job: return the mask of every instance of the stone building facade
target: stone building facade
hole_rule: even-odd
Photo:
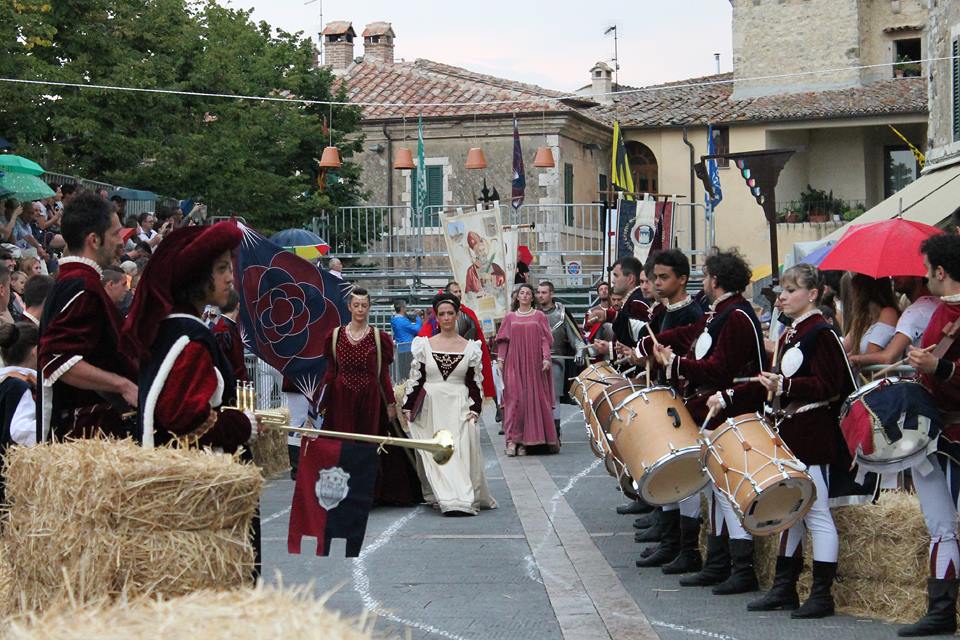
[[[923,58],[922,34],[927,21],[927,0],[733,0],[733,60],[736,83],[733,98],[738,99],[792,92],[818,91],[859,86],[874,81],[893,77],[894,69],[888,66],[872,67],[904,59],[917,60]],[[811,73],[823,69],[847,69],[828,73]],[[781,77],[793,73],[805,74],[792,77]],[[911,66],[909,72],[920,73]]]
[[[929,75],[929,101],[930,105],[928,167],[930,171],[960,162],[960,59],[942,59],[932,63]],[[954,0],[931,0],[930,25],[928,36],[928,47],[931,58],[944,58],[960,56],[960,4]]]

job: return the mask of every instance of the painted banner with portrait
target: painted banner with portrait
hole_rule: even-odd
[[[631,255],[644,262],[652,252],[673,247],[673,222],[674,198],[666,196],[655,197],[646,193],[643,198],[631,201],[622,198],[618,204],[618,248],[617,253],[618,259]]]
[[[441,214],[441,221],[454,279],[461,283],[464,303],[476,313],[485,334],[495,333],[495,323],[506,315],[516,261],[516,250],[509,259],[505,248],[499,208],[458,215]]]

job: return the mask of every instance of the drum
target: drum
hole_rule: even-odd
[[[757,536],[770,535],[787,529],[804,516],[813,505],[816,490],[804,464],[798,460],[760,414],[747,414],[728,419],[710,433],[705,433],[701,451],[703,465],[717,488],[727,496],[740,518],[745,529]]]
[[[633,487],[648,503],[658,505],[677,502],[694,494],[705,486],[708,480],[700,462],[700,448],[698,428],[683,403],[674,390],[668,387],[650,387],[637,390],[634,383],[626,382],[608,388],[596,411],[601,425],[610,436],[610,446],[634,479]]]
[[[581,407],[583,414],[589,442],[592,451],[597,457],[604,458],[609,452],[609,447],[606,443],[602,430],[598,422],[593,409],[593,403],[612,382],[619,382],[625,379],[608,363],[604,362],[590,365],[573,380],[570,389],[570,395]],[[610,473],[616,477],[616,473]]]
[[[935,451],[942,424],[932,395],[918,382],[892,377],[871,382],[850,395],[842,406],[840,416],[841,429],[845,440],[861,472],[893,473],[925,463],[927,456]]]

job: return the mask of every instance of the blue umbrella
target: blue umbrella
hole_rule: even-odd
[[[830,252],[834,245],[834,241],[829,241],[812,251],[801,259],[799,263],[807,263],[815,266],[819,266],[829,252]]]
[[[291,228],[276,233],[269,239],[274,243],[292,251],[296,254],[306,259],[315,259],[327,254],[330,246],[318,235],[308,230]]]
[[[149,191],[143,190],[132,189],[120,187],[108,193],[108,198],[119,196],[125,200],[136,201],[156,201],[158,196],[154,193]]]

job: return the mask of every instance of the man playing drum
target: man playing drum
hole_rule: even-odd
[[[653,358],[666,369],[667,379],[678,385],[687,400],[687,407],[694,419],[700,424],[707,415],[706,399],[718,390],[730,387],[735,377],[756,375],[763,370],[766,359],[759,322],[750,303],[741,294],[750,283],[751,271],[743,258],[734,251],[711,255],[705,262],[703,287],[705,294],[711,301],[710,311],[696,323],[662,332],[656,344],[649,336],[640,341],[637,347],[638,356]],[[701,572],[680,579],[682,586],[700,586],[715,585],[713,593],[719,595],[737,594],[758,590],[758,583],[753,564],[753,537],[744,529],[729,502],[714,488],[710,507],[712,532],[708,537],[707,558]],[[722,512],[722,523],[719,527],[715,510],[719,506]]]
[[[928,273],[928,288],[941,299],[921,340],[920,347],[909,350],[909,362],[920,374],[920,381],[932,394],[943,415],[943,429],[939,442],[939,451],[942,455],[929,473],[922,474],[915,468],[912,476],[930,537],[930,577],[927,584],[928,611],[917,623],[901,628],[897,634],[902,637],[915,637],[956,632],[956,602],[958,594],[958,570],[960,566],[960,550],[957,539],[957,507],[954,497],[959,489],[955,485],[960,477],[960,396],[960,343],[954,341],[960,318],[960,236],[941,234],[927,239],[920,247]]]
[[[708,407],[732,417],[764,409],[769,420],[775,421],[780,437],[801,462],[805,463],[816,488],[816,497],[812,507],[803,518],[781,533],[775,576],[771,590],[761,598],[748,604],[748,611],[795,609],[792,618],[822,618],[835,613],[831,587],[836,574],[840,540],[829,507],[828,465],[845,463],[838,419],[841,403],[857,387],[842,344],[818,308],[824,285],[823,275],[811,264],[799,264],[787,270],[782,277],[783,289],[779,297],[781,312],[792,320],[791,325],[780,337],[775,368],[779,373],[763,372],[753,381],[717,393],[708,400]],[[800,607],[796,585],[803,566],[803,541],[807,528],[811,531],[813,545],[813,583],[809,599]]]
[[[636,562],[639,567],[662,566],[665,574],[689,573],[701,570],[702,560],[699,549],[700,515],[700,492],[679,503],[664,505],[659,516],[660,544],[652,554]],[[693,324],[703,316],[703,311],[685,291],[690,271],[689,259],[680,250],[671,249],[656,253],[652,260],[652,269],[655,292],[660,301],[653,313],[648,329],[657,334],[668,330]]]

